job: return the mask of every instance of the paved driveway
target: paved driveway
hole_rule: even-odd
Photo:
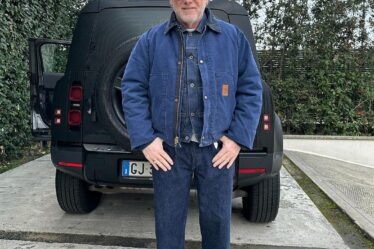
[[[146,191],[139,193],[132,191],[123,194],[105,195],[99,207],[88,215],[72,215],[64,213],[59,207],[55,196],[54,181],[55,169],[50,160],[50,154],[40,158],[0,175],[0,240],[0,248],[12,249],[7,239],[15,239],[13,248],[19,248],[16,244],[23,240],[87,244],[109,246],[122,246],[142,248],[155,248],[155,239],[153,213],[153,194]],[[233,208],[231,234],[232,248],[335,248],[342,249],[347,248],[341,238],[289,174],[282,168],[281,175],[281,201],[279,213],[276,221],[266,224],[255,224],[247,222],[240,212],[242,207],[240,198],[233,199]],[[187,248],[200,248],[201,237],[199,228],[196,192],[191,191],[190,205],[187,222],[186,233]],[[36,248],[44,248],[45,244],[35,241]],[[91,248],[82,245],[70,248]]]

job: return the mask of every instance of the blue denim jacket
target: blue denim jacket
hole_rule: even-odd
[[[243,32],[236,26],[215,18],[207,7],[205,11],[207,20],[202,39],[200,39],[198,47],[198,64],[203,85],[203,92],[204,112],[203,119],[204,123],[199,146],[207,146],[218,140],[224,134],[239,144],[252,149],[253,144],[262,106],[262,86],[260,74],[256,64],[249,44]],[[185,62],[183,58],[184,51],[182,30],[176,21],[174,11],[170,20],[153,27],[141,35],[130,56],[121,83],[123,108],[132,150],[138,150],[158,136],[171,146],[180,145],[179,135],[180,117],[179,119],[183,67]]]

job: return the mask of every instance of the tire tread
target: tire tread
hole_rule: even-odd
[[[280,197],[280,177],[279,173],[273,177],[268,178],[256,184],[251,186],[246,189],[248,196],[242,198],[243,208],[243,214],[248,221],[260,223],[274,221],[278,213]]]
[[[56,194],[59,205],[61,209],[68,213],[82,214],[90,212],[97,207],[100,201],[102,194],[98,192],[93,192],[88,189],[88,184],[82,180],[56,169],[56,176],[55,180]]]

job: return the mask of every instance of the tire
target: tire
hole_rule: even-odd
[[[243,214],[246,219],[252,222],[262,223],[267,222],[274,221],[278,213],[280,197],[280,177],[279,172],[278,174],[270,178],[265,179],[262,181],[254,185],[247,188],[246,191],[248,193],[248,197],[242,197],[243,210]]]
[[[126,126],[122,109],[122,104],[118,103],[122,101],[122,97],[118,97],[118,94],[113,96],[113,89],[117,88],[117,92],[120,85],[118,85],[118,78],[123,76],[124,70],[132,50],[139,38],[140,37],[135,37],[127,41],[126,41],[119,46],[104,60],[100,70],[99,76],[95,87],[98,117],[99,121],[105,128],[114,140],[126,150],[130,151],[131,149],[130,141]]]
[[[88,190],[89,184],[85,182],[78,178],[74,177],[59,170],[56,170],[55,183],[56,193],[58,202],[61,209],[68,213],[75,214],[81,214],[88,213],[95,209],[98,205],[101,199],[102,193]]]

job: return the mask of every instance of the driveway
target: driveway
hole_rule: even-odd
[[[149,191],[129,189],[127,193],[111,195],[105,195],[98,208],[89,214],[81,215],[73,215],[64,213],[59,207],[55,196],[54,181],[55,169],[50,160],[49,154],[0,175],[0,240],[0,248],[14,249],[24,247],[17,247],[16,243],[35,243],[36,247],[31,248],[44,248],[43,242],[66,243],[80,244],[81,247],[60,247],[64,248],[92,248],[88,245],[115,246],[145,248],[155,248],[153,194]],[[281,174],[281,202],[278,216],[275,222],[260,224],[249,223],[241,214],[242,207],[240,198],[233,199],[231,235],[232,248],[290,248],[333,248],[342,249],[347,248],[342,239],[286,170],[282,169]],[[199,228],[196,192],[191,190],[189,210],[186,229],[186,248],[200,248],[201,237]],[[8,245],[12,242],[14,247]]]

